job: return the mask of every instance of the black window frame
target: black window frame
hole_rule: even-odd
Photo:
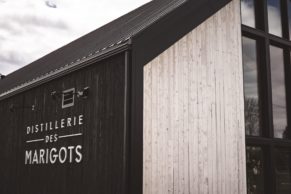
[[[246,146],[255,146],[262,147],[264,155],[264,175],[265,173],[264,182],[265,187],[264,189],[266,194],[276,194],[275,165],[275,151],[279,148],[285,148],[291,150],[291,58],[291,43],[289,35],[288,0],[280,0],[281,6],[282,34],[282,38],[269,33],[268,26],[268,17],[267,0],[262,1],[260,0],[255,0],[255,17],[256,29],[242,24],[242,36],[256,40],[257,44],[257,57],[259,80],[258,84],[259,88],[260,103],[261,109],[261,136],[252,136],[246,135]],[[272,103],[272,85],[271,80],[270,47],[271,45],[279,47],[283,49],[283,56],[285,72],[286,101],[286,105],[288,129],[288,139],[274,138]]]

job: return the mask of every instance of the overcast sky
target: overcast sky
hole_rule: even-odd
[[[150,1],[151,0],[0,0],[0,74],[6,75],[28,64],[58,48],[76,39],[126,13]]]

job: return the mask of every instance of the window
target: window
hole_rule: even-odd
[[[283,148],[279,149],[279,148],[275,150],[275,166],[276,186],[276,193],[288,194],[291,193],[291,170],[290,166],[291,162],[291,151]]]
[[[279,138],[287,138],[287,122],[286,101],[286,95],[285,90],[286,92],[285,81],[284,68],[283,49],[278,47],[272,46],[271,44],[270,49],[270,58],[271,72],[272,94],[272,99],[273,117],[273,121],[274,137]]]
[[[244,86],[245,114],[246,150],[247,188],[248,194],[291,194],[291,189],[291,104],[291,58],[290,54],[291,46],[291,9],[291,0],[241,0],[242,26],[242,39]]]
[[[255,28],[256,24],[255,17],[255,3],[254,1],[256,0],[243,0],[241,1],[242,17],[242,23],[245,25]]]
[[[261,147],[249,146],[247,146],[246,150],[247,174],[247,185],[248,193],[259,194],[264,194],[264,158],[263,151]]]
[[[73,88],[63,91],[62,98],[62,108],[66,108],[69,107],[74,106],[74,98],[75,90],[76,89]]]
[[[246,134],[254,136],[261,136],[261,121],[260,106],[258,81],[258,77],[257,50],[257,44],[256,40],[245,37],[244,36],[242,40],[243,50],[243,59],[244,81],[244,87],[245,95],[244,93],[245,103],[245,118]]]
[[[281,5],[280,0],[268,0],[267,3],[268,12],[267,10],[268,15],[268,19],[269,33],[278,36],[282,37],[282,30],[281,13]]]

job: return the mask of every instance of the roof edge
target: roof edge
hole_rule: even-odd
[[[233,0],[199,0],[195,1],[189,0],[183,4],[175,10],[159,20],[158,20],[150,26],[136,35],[137,36],[132,37],[133,57],[133,62],[137,65],[145,65],[172,45],[188,33],[193,30],[197,27],[202,23],[212,16],[218,11]],[[192,20],[188,19],[192,17]],[[151,52],[144,52],[149,51]]]
[[[0,94],[0,101],[1,101],[8,98],[23,92],[41,85],[46,83],[50,81],[64,76],[68,74],[89,66],[97,62],[101,61],[110,57],[114,55],[131,49],[131,39],[127,39],[127,40],[115,46],[102,51],[95,55],[90,56],[84,60],[80,60],[73,64],[72,65],[63,67],[52,72],[50,72],[45,75],[32,80],[15,87],[7,91]]]

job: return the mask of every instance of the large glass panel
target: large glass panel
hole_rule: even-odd
[[[287,150],[281,149],[282,150],[278,149],[276,151],[275,166],[276,186],[276,194],[290,194],[291,192],[291,152]]]
[[[255,7],[254,0],[241,0],[241,10],[242,24],[249,26],[254,28],[256,26],[255,23]]]
[[[282,37],[282,30],[281,13],[280,4],[280,0],[268,0],[268,17],[269,33]]]
[[[245,37],[243,37],[243,59],[244,81],[244,85],[245,107],[245,119],[246,135],[259,136],[260,134],[260,120],[261,116],[260,115],[259,96],[258,81],[258,75],[257,52],[257,47],[256,40]]]
[[[272,94],[273,116],[274,137],[279,138],[287,138],[287,123],[286,102],[285,77],[284,70],[283,49],[274,46],[270,46],[270,50],[271,70]]]
[[[264,194],[264,182],[263,161],[264,155],[263,157],[263,152],[262,148],[258,147],[254,147],[248,146],[246,148],[246,152],[247,172],[247,190],[248,194]]]

